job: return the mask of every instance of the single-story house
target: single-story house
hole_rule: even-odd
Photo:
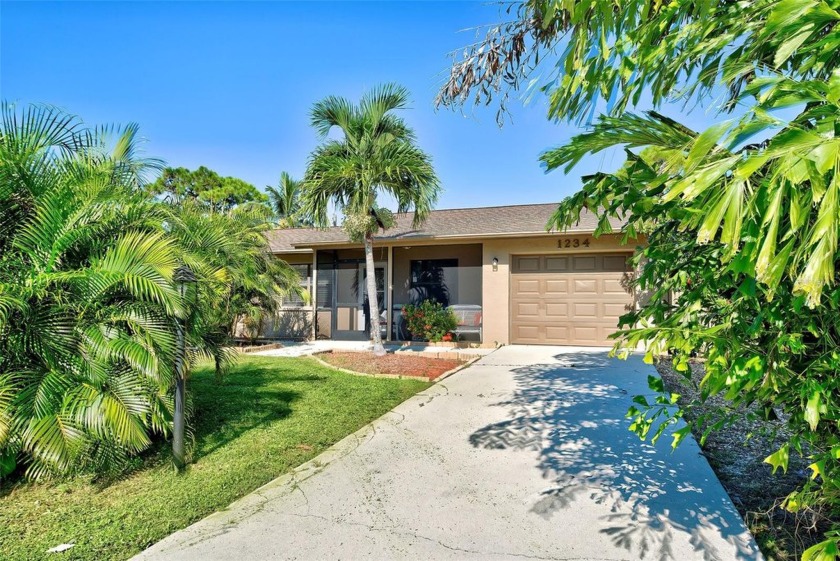
[[[632,271],[628,261],[636,246],[621,245],[619,233],[592,237],[597,222],[593,214],[584,213],[576,227],[564,233],[546,232],[545,227],[557,203],[433,211],[419,228],[412,228],[413,213],[396,215],[396,226],[375,237],[374,252],[383,337],[392,341],[411,340],[400,314],[403,305],[432,298],[452,308],[459,320],[458,337],[488,346],[508,344],[610,345],[608,337],[616,328],[619,317],[637,304],[627,281]],[[272,252],[299,271],[308,299],[290,298],[284,304],[281,313],[265,327],[264,335],[273,338],[321,338],[361,340],[369,339],[369,312],[366,296],[366,271],[361,244],[351,243],[341,226],[327,229],[302,228],[273,230],[268,237]],[[617,232],[622,224],[614,223]]]

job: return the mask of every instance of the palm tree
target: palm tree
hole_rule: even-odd
[[[263,205],[243,205],[217,212],[196,201],[168,204],[154,199],[146,188],[145,173],[162,168],[160,161],[138,158],[137,127],[94,129],[84,127],[78,119],[51,107],[33,106],[21,111],[5,103],[0,110],[0,478],[25,465],[27,477],[36,478],[81,469],[119,468],[126,458],[147,448],[155,437],[172,431],[176,319],[187,317],[188,366],[201,356],[215,358],[218,369],[233,356],[228,347],[233,324],[244,315],[271,312],[284,292],[297,285],[295,271],[270,255],[264,234],[270,226],[269,210]],[[184,302],[172,283],[174,270],[184,263],[194,271],[199,281]]]
[[[120,129],[87,129],[75,118],[50,107],[32,106],[22,111],[4,103],[0,128],[0,477],[8,474],[19,464],[27,466],[27,475],[34,478],[81,468],[116,466],[122,459],[149,446],[153,433],[165,434],[170,426],[174,343],[172,320],[183,308],[171,281],[177,254],[162,225],[166,217],[164,209],[140,190],[146,171],[158,167],[158,162],[137,158],[137,126]]]
[[[303,210],[319,228],[329,226],[328,210],[331,203],[345,212],[344,226],[353,241],[363,241],[367,275],[367,288],[373,349],[376,354],[384,354],[381,338],[373,254],[373,239],[375,234],[393,225],[391,214],[378,205],[378,194],[389,194],[397,200],[399,213],[414,210],[414,227],[419,226],[427,217],[438,197],[440,186],[429,156],[416,146],[414,131],[393,111],[406,108],[410,94],[404,87],[394,84],[386,84],[377,87],[365,94],[357,105],[343,97],[330,96],[316,103],[311,110],[311,123],[324,141],[310,156],[305,176],[303,192]],[[341,138],[327,140],[327,135],[335,128],[339,129]]]
[[[197,300],[201,305],[194,308],[189,322],[192,348],[199,349],[215,361],[217,375],[221,375],[225,367],[234,358],[230,345],[239,323],[262,324],[264,318],[278,309],[284,295],[300,290],[298,273],[287,264],[271,254],[264,233],[271,228],[271,212],[263,205],[244,205],[224,211],[211,211],[199,203],[186,201],[174,206],[169,229],[179,251],[179,261],[188,265],[199,279]]]
[[[293,179],[289,173],[285,171],[281,173],[278,187],[266,186],[266,190],[269,198],[269,204],[280,224],[283,227],[293,228],[301,226],[311,226],[311,222],[301,215],[301,195],[302,181]]]

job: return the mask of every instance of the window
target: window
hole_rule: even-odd
[[[291,267],[297,271],[300,277],[300,284],[301,290],[311,294],[311,264],[292,264]],[[298,307],[307,306],[306,301],[302,297],[295,294],[288,294],[283,299],[283,307]]]
[[[430,259],[428,260],[411,260],[410,265],[410,285],[412,302],[421,302],[425,300],[435,300],[445,306],[449,306],[455,298],[451,290],[457,290],[458,259]]]

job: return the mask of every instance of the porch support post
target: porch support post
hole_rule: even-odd
[[[311,329],[311,338],[313,341],[317,339],[317,274],[317,249],[313,249],[313,258],[310,290],[312,314]]]
[[[386,341],[392,341],[392,330],[393,320],[392,316],[393,308],[393,247],[389,245],[387,248],[386,283],[387,290],[386,303],[386,316],[387,320],[386,335]]]

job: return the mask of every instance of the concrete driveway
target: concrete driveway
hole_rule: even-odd
[[[762,559],[753,540],[694,441],[687,441],[672,455],[667,437],[654,448],[628,432],[624,415],[633,395],[647,392],[646,377],[656,371],[636,357],[626,361],[608,359],[604,350],[514,346],[501,349],[411,399],[288,476],[280,478],[222,511],[156,544],[136,559],[404,559],[709,560]]]

